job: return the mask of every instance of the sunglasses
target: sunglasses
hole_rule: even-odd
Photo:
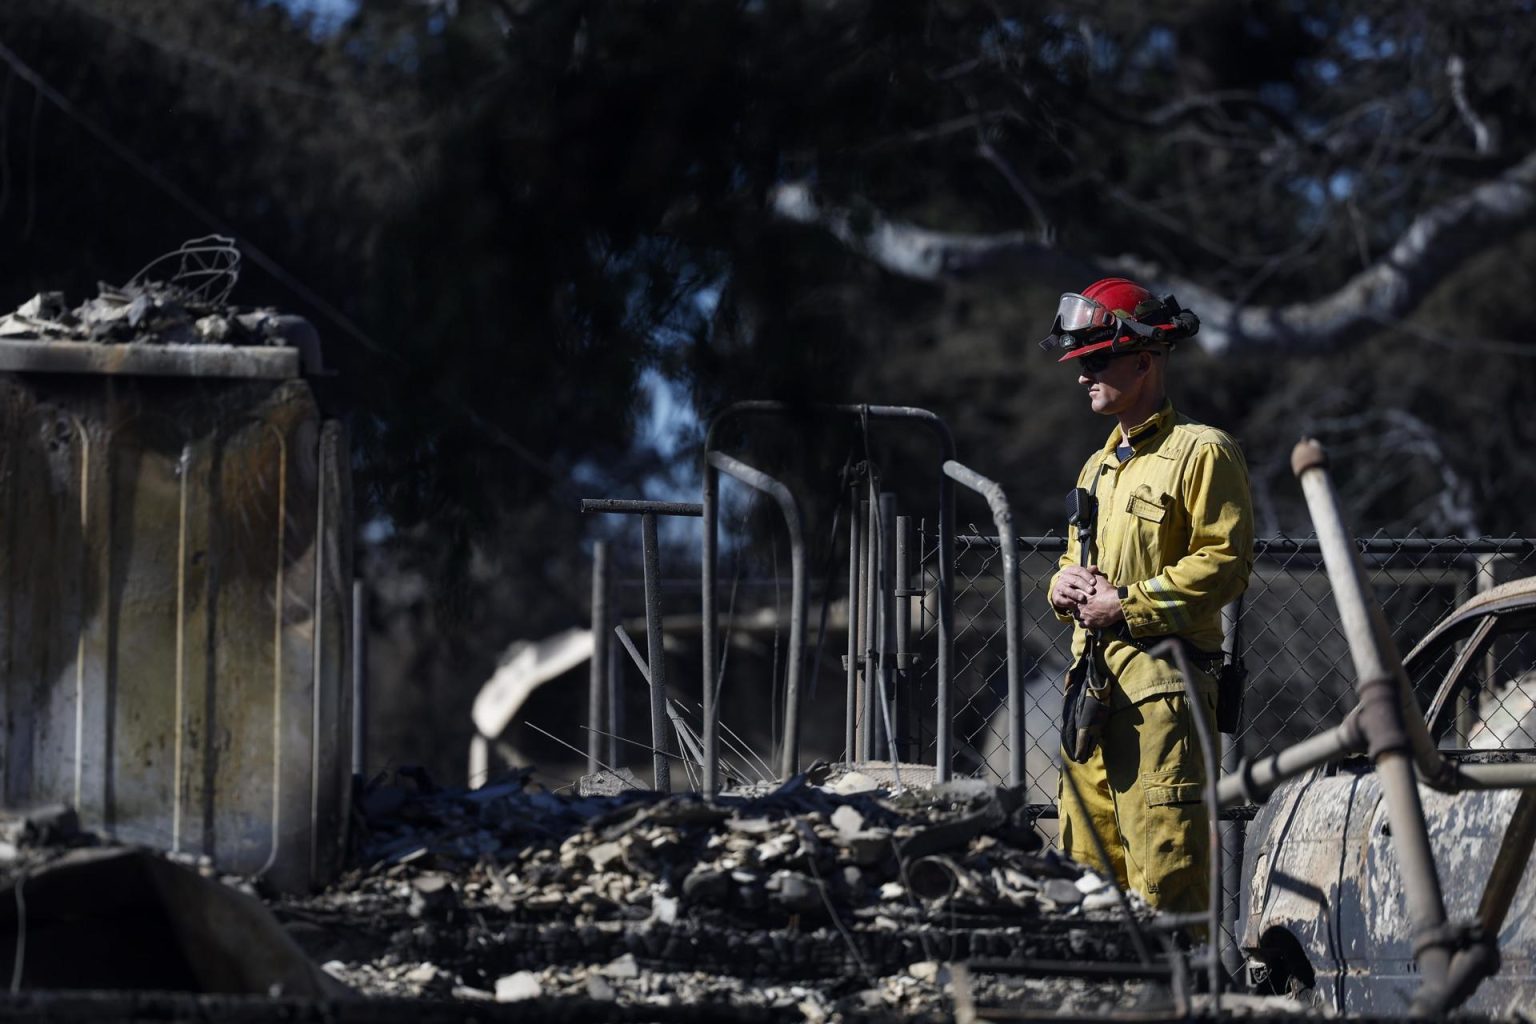
[[[1105,370],[1111,362],[1122,357],[1136,355],[1137,350],[1106,353],[1094,353],[1082,356],[1072,361],[1081,371],[1093,374],[1098,374]]]

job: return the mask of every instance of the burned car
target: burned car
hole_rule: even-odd
[[[1353,756],[1317,767],[1278,785],[1248,828],[1239,923],[1250,985],[1262,991],[1286,992],[1342,1013],[1389,1013],[1407,1011],[1421,982],[1403,869],[1394,844],[1382,784],[1369,757]],[[1536,673],[1529,671],[1536,638],[1536,576],[1505,583],[1464,603],[1434,626],[1402,662],[1441,756],[1454,766],[1536,763],[1536,716],[1532,712]],[[1480,983],[1463,1008],[1497,1015],[1536,1005],[1536,876],[1530,869],[1529,811],[1515,814],[1523,795],[1516,788],[1445,792],[1420,782],[1417,786],[1449,922],[1493,921],[1499,969]],[[1513,898],[1491,916],[1484,886],[1496,869],[1507,874]]]

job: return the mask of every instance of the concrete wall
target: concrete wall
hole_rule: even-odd
[[[0,800],[11,808],[59,801],[77,806],[84,825],[120,840],[208,856],[224,871],[266,874],[277,886],[294,891],[325,882],[340,866],[350,790],[350,658],[351,504],[347,447],[338,424],[323,420],[305,381],[14,373],[0,375]]]

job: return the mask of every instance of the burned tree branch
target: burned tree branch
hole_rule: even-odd
[[[1446,71],[1450,84],[1451,93],[1457,112],[1473,136],[1476,150],[1479,155],[1491,154],[1496,148],[1493,133],[1487,122],[1474,111],[1468,97],[1466,83],[1466,65],[1459,54],[1454,54],[1447,60]]]
[[[1084,258],[1041,243],[1033,232],[1016,231],[986,234],[937,231],[889,219],[873,211],[867,213],[822,206],[803,183],[781,184],[770,193],[769,209],[782,219],[825,229],[853,251],[895,274],[930,281],[964,277],[999,268],[1037,267],[1055,278],[1084,278],[1100,272],[1122,273],[1174,291],[1202,316],[1203,327],[1196,341],[1209,352],[1222,352],[1237,347],[1325,351],[1366,335],[1409,314],[1432,287],[1460,267],[1470,256],[1536,222],[1536,153],[1531,154],[1498,176],[1420,213],[1387,252],[1330,294],[1313,300],[1271,307],[1242,306],[1203,285],[1138,256]]]

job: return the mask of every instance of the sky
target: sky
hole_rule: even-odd
[[[297,13],[310,13],[314,15],[320,27],[341,22],[351,15],[356,9],[361,0],[275,0],[281,5]]]

